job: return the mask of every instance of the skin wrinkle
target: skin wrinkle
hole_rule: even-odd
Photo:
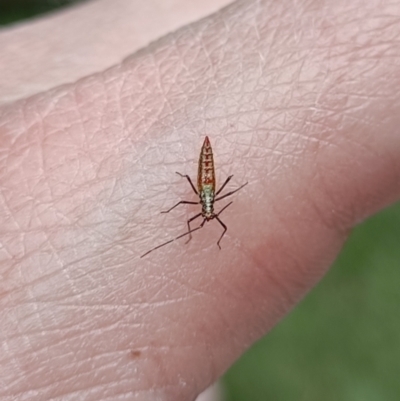
[[[383,172],[388,170],[386,167],[386,160],[382,160],[382,157],[366,145],[351,141],[351,138],[346,138],[343,144],[338,145],[342,150],[342,156],[344,156],[339,165],[343,166],[339,171],[338,167],[336,175],[333,179],[342,182],[342,185],[346,186],[349,194],[353,195],[348,197],[348,201],[344,202],[336,191],[331,190],[329,186],[324,183],[322,177],[319,181],[319,186],[325,193],[325,198],[329,200],[331,206],[326,210],[320,212],[324,217],[323,221],[331,227],[335,227],[341,229],[345,232],[354,222],[364,218],[365,214],[360,216],[360,208],[356,206],[358,203],[357,199],[365,196],[365,193],[369,191],[363,187],[359,187],[347,180],[343,178],[343,173],[346,169],[344,166],[348,165],[355,164],[351,159],[358,160],[359,166],[363,165],[363,175],[371,177],[381,170]],[[362,161],[367,154],[370,161],[367,165]],[[390,187],[394,177],[389,177],[384,180],[387,181]]]
[[[38,390],[50,398],[64,400],[64,395],[70,395],[72,398],[78,396],[82,392],[85,396],[87,400],[95,400],[99,397],[107,396],[107,393],[111,392],[110,398],[115,394],[112,387],[116,387],[121,388],[126,381],[125,392],[130,395],[132,391],[128,389],[131,385],[131,378],[122,379],[117,383],[112,382],[95,385],[88,389],[84,384],[84,377],[81,378],[82,382],[82,388],[72,391],[69,388],[71,383],[66,380],[65,383],[64,390],[60,392],[59,390],[53,389],[50,385],[48,386],[36,389],[23,393],[17,393],[14,395],[24,395],[27,400],[36,395]],[[139,395],[143,392],[148,396],[154,389],[150,386],[145,386],[135,390],[135,394]],[[173,385],[167,385],[157,388],[158,392],[162,393],[162,390],[167,388]],[[77,379],[74,376],[73,380],[75,384]],[[57,390],[57,398],[53,397]],[[144,400],[149,398],[143,398]]]
[[[74,328],[71,323],[66,324],[68,325],[63,326],[58,321],[53,321],[54,327],[47,325],[46,328],[46,333],[55,334],[63,334],[64,330],[70,327]],[[113,308],[118,311],[116,312],[121,311],[121,317],[117,320],[108,326],[111,330],[117,323],[120,324],[119,319],[129,317],[130,314],[137,313],[134,311],[127,311],[126,313],[122,313],[122,311],[125,309],[122,307],[117,308]],[[78,315],[81,312],[85,313],[88,309],[85,304],[81,307],[81,311],[79,307],[69,308]],[[45,331],[39,329],[36,331],[30,331],[30,335],[39,335]],[[12,339],[17,342],[24,334],[20,333]],[[103,308],[98,308],[95,310],[100,312],[107,311],[107,308],[101,307]],[[133,327],[140,327],[139,323],[136,324],[130,323]],[[63,310],[65,310],[65,304],[59,304],[63,306]],[[85,330],[91,326],[87,325],[85,328]],[[68,332],[67,335],[70,336],[72,332]],[[29,318],[29,315],[25,315],[26,318]],[[54,320],[52,315],[51,319],[46,320]],[[38,304],[43,306],[43,302]],[[100,329],[104,331],[104,328]],[[94,322],[89,322],[92,324]]]
[[[32,349],[32,358],[38,358],[44,353],[49,355],[49,356],[46,360],[46,363],[42,366],[47,366],[48,363],[55,359],[60,358],[59,356],[51,357],[50,355],[59,355],[50,352],[60,349],[71,334],[74,341],[84,340],[85,333],[65,332],[63,337],[59,341],[47,349],[45,341],[44,339],[41,348]],[[89,360],[93,362],[96,358],[100,358],[105,355],[109,355],[112,356],[116,351],[122,355],[126,355],[126,347],[130,345],[125,344],[121,347],[117,347],[111,351],[106,352],[102,351],[100,346],[103,342],[99,341],[97,347],[98,354],[93,356],[91,354],[92,349],[88,348],[84,354],[80,348],[76,349],[72,348],[67,352],[71,353],[75,352],[77,357],[78,356],[81,358],[85,356]],[[73,371],[74,369],[73,365],[77,361],[73,360],[75,361],[68,362],[66,361],[62,363],[66,369],[70,364]],[[118,327],[122,328],[127,327],[131,327],[131,325],[127,326],[127,325],[122,324]],[[105,332],[113,330],[111,326],[107,327]],[[144,347],[139,344],[137,348],[143,349]],[[99,331],[98,334],[103,335],[103,332]],[[23,353],[17,355],[19,356],[23,356]],[[36,339],[40,339],[39,334]],[[100,336],[98,340],[101,340]],[[36,372],[32,373],[36,375]],[[54,335],[54,340],[56,337]]]
[[[347,142],[334,140],[331,129],[324,129],[321,119],[352,139],[347,127],[357,130],[366,126],[362,116],[380,97],[356,108],[362,97],[344,98],[346,84],[368,81],[373,71],[345,80],[335,75],[320,100],[321,110],[334,111],[333,115],[317,116],[309,107],[315,106],[319,89],[326,84],[326,75],[320,78],[318,66],[327,54],[313,54],[309,60],[305,50],[295,50],[304,39],[300,34],[282,41],[279,55],[260,71],[259,54],[268,52],[270,44],[259,44],[259,36],[268,30],[269,20],[260,17],[254,30],[254,12],[250,2],[242,11],[240,3],[231,9],[228,17],[216,16],[181,32],[154,45],[155,52],[136,56],[124,65],[61,90],[63,94],[50,109],[43,98],[38,107],[46,109],[44,132],[47,158],[54,159],[45,167],[49,185],[56,186],[64,178],[64,187],[51,192],[60,210],[65,210],[72,224],[54,234],[54,244],[47,244],[37,251],[60,249],[57,255],[63,264],[59,283],[57,279],[60,270],[48,262],[38,274],[31,273],[28,300],[46,298],[46,291],[69,291],[80,306],[89,301],[101,308],[89,327],[77,310],[60,306],[58,325],[73,321],[64,338],[57,337],[37,355],[62,356],[64,366],[73,371],[74,362],[65,351],[75,350],[85,380],[75,383],[77,373],[73,372],[64,385],[70,395],[82,391],[86,382],[91,388],[89,397],[116,381],[115,388],[127,378],[126,386],[138,391],[142,388],[165,388],[165,382],[175,384],[164,399],[182,399],[197,392],[213,379],[208,367],[219,375],[238,353],[274,323],[304,292],[304,288],[317,280],[340,246],[343,237],[319,219],[304,192],[313,193],[322,210],[336,185],[337,178],[326,171],[320,177],[328,177],[326,195],[316,182],[308,162],[315,160],[315,140],[321,140],[318,155],[323,169],[339,161],[335,147],[341,149]],[[162,195],[156,195],[145,217],[137,203],[154,190],[141,178],[136,178],[138,166],[149,168],[149,181],[158,185],[154,192],[161,192],[173,185],[170,178],[175,166],[192,157],[191,143],[196,143],[204,131],[211,131],[222,148],[240,143],[240,153],[236,147],[236,158],[223,150],[221,163],[227,171],[238,172],[238,182],[248,175],[258,177],[244,194],[235,198],[232,212],[228,215],[230,238],[223,253],[218,252],[210,239],[216,227],[210,226],[199,234],[187,248],[177,243],[164,251],[165,258],[173,256],[174,266],[163,265],[161,255],[139,264],[131,257],[158,237],[166,225],[179,215],[161,221],[158,216]],[[167,342],[193,344],[192,352],[170,346],[163,354],[155,351],[147,360],[134,367],[113,356],[113,349],[128,350],[150,341],[155,343],[154,349]],[[33,319],[35,302],[26,310],[22,291],[7,299],[17,305],[21,312],[32,312],[18,329],[26,328],[26,335],[51,327],[48,321]],[[100,304],[107,298],[117,305],[143,303],[143,310],[124,313],[116,327],[129,328],[119,334],[103,324],[116,316]],[[215,276],[214,283],[224,280],[231,293],[248,294],[249,300],[260,307],[248,314],[240,296],[234,297],[209,284]],[[62,143],[76,141],[76,150],[64,148],[78,164],[70,172],[66,154],[59,161],[54,156],[58,139]],[[104,81],[124,70],[118,84],[105,97],[96,96],[99,86],[104,96]],[[115,187],[115,176],[120,181],[122,205],[117,201],[110,207],[109,194]],[[116,129],[106,135],[107,119],[114,119],[116,106],[120,110]],[[143,144],[151,136],[158,138],[165,135],[176,138],[157,140],[158,148],[151,150]],[[167,298],[169,290],[188,304],[178,309]],[[47,375],[45,359],[39,359],[44,363],[41,375],[32,374],[31,378],[39,387]],[[195,334],[206,340],[211,352],[197,351]],[[47,231],[44,213],[29,222]],[[323,236],[327,242],[306,248],[303,238],[316,243],[316,236]],[[72,330],[87,330],[84,340],[77,342]],[[188,77],[199,86],[181,93]],[[104,157],[110,158],[100,181],[99,165]],[[140,274],[150,274],[156,282],[136,281]],[[101,362],[91,358],[103,351],[102,345],[109,351]],[[138,365],[143,373],[153,372],[144,379],[134,375]],[[26,114],[28,124],[43,118],[30,113]],[[193,369],[193,357],[204,370],[199,375]],[[295,3],[295,15],[303,16],[302,3]],[[29,354],[34,344],[21,344],[21,351]],[[238,134],[235,125],[245,126],[248,136]],[[191,48],[184,44],[193,42],[191,34],[202,27]],[[257,239],[253,228],[259,225],[264,236]],[[60,396],[51,382],[45,391]],[[364,175],[360,175],[359,190],[353,197],[360,197]],[[233,350],[225,345],[228,336],[233,337]],[[204,63],[205,67],[188,74],[187,70]],[[183,376],[182,389],[176,383],[177,373]],[[121,237],[126,240],[117,250],[113,246]],[[150,165],[146,160],[148,151],[156,158]],[[28,260],[21,268],[21,278],[30,265]],[[259,77],[262,71],[273,71],[269,77]],[[283,20],[289,10],[276,11]],[[347,118],[341,119],[340,107],[346,110]],[[218,294],[224,307],[215,307]],[[158,224],[162,228],[157,231],[146,227]],[[135,200],[123,194],[139,193]],[[294,170],[298,180],[282,179],[293,175]],[[175,372],[170,360],[179,361]],[[68,372],[56,366],[59,376]],[[367,134],[372,136],[374,127],[369,125]],[[197,287],[199,296],[189,297]],[[219,337],[211,340],[213,328]],[[143,73],[148,90],[143,90]],[[317,133],[314,124],[316,116],[319,124]],[[32,196],[28,187],[22,194]],[[244,53],[241,49],[243,40],[247,46]],[[107,103],[120,96],[122,101]],[[296,198],[302,200],[293,210]],[[257,2],[260,12],[266,7]],[[71,124],[71,118],[77,119],[77,125]],[[163,369],[155,369],[161,360]],[[227,114],[232,125],[227,128]],[[242,223],[249,223],[244,233]],[[350,112],[356,114],[349,123]],[[152,385],[142,387],[148,379]],[[253,89],[262,82],[260,91]],[[178,398],[171,397],[179,389]],[[240,34],[240,44],[234,40]],[[122,125],[127,131],[118,132]],[[206,93],[201,86],[206,82]]]
[[[95,356],[91,356],[91,350],[89,347],[85,353],[79,352],[79,350],[73,348],[68,352],[73,353],[81,358],[86,358],[80,364],[93,364],[97,360],[102,360],[110,355],[114,354],[118,355],[123,359],[127,356],[126,349],[127,345],[125,343],[124,347],[119,349],[117,348],[107,352],[103,352],[100,346],[102,342],[98,342],[98,346],[96,347],[97,353]],[[63,355],[60,359],[60,356],[54,357],[50,357],[49,360],[46,364],[41,364],[44,369],[48,363],[56,364],[60,360],[64,367],[63,375],[69,376],[68,370],[73,373],[76,369],[73,365],[77,362],[75,360],[71,362],[67,360],[63,361],[62,358],[68,355]],[[40,377],[40,373],[37,375],[38,372],[26,372],[26,377],[34,376],[36,375]],[[36,358],[40,357],[41,352],[34,352],[32,357]],[[105,359],[99,366],[105,367],[107,363],[114,363],[112,362],[107,362]],[[54,348],[62,346],[65,341],[60,341]],[[74,340],[78,341],[79,337],[75,335]]]
[[[285,275],[282,267],[278,267],[281,263],[277,262],[275,268],[266,268],[266,262],[257,258],[252,252],[246,252],[246,256],[254,262],[254,266],[257,271],[257,276],[261,282],[272,282],[279,295],[282,309],[287,309],[298,300],[297,296],[292,293],[291,289],[294,283],[299,284],[304,281],[304,277],[310,274],[309,280],[314,281],[318,278],[310,267],[311,260],[299,261],[295,254],[300,253],[301,245],[299,239],[291,233],[290,222],[288,222],[286,216],[282,215],[278,212],[281,204],[275,206],[272,202],[268,204],[272,215],[279,220],[273,224],[280,227],[281,234],[285,239],[278,240],[268,239],[273,243],[274,253],[283,255],[285,259],[285,263],[290,266],[287,270],[292,273]],[[311,219],[306,223],[310,225],[315,224],[315,219]],[[303,217],[297,216],[300,224],[304,224]],[[290,244],[288,247],[279,246],[280,242]],[[272,261],[267,263],[273,265]],[[285,276],[285,280],[281,279]],[[334,230],[328,230],[334,232]]]
[[[115,361],[113,358],[111,362],[110,360],[110,364],[114,364],[115,362]],[[66,386],[66,388],[72,388],[71,385],[67,385],[69,386]],[[76,379],[77,378],[73,378],[74,382]],[[68,381],[68,378],[64,379],[67,381]],[[72,368],[74,370],[75,370],[73,365]],[[37,373],[39,372],[34,372]]]
[[[260,282],[268,282],[273,283],[273,285],[278,291],[281,297],[281,304],[282,310],[287,310],[289,305],[293,305],[293,301],[292,296],[289,292],[288,289],[281,279],[278,279],[276,272],[272,269],[265,269],[265,262],[258,259],[253,253],[246,250],[246,256],[253,262],[254,268],[258,275]],[[261,336],[261,330],[259,334]]]

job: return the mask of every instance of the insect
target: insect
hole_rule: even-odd
[[[200,152],[197,181],[197,190],[192,182],[191,178],[187,175],[176,172],[180,177],[187,179],[191,187],[197,196],[199,196],[199,201],[189,201],[181,200],[169,209],[160,213],[168,213],[181,204],[188,204],[192,205],[201,204],[202,208],[201,212],[190,218],[187,222],[188,231],[181,235],[153,248],[141,256],[141,258],[158,249],[172,242],[185,236],[189,235],[189,239],[186,243],[190,241],[192,237],[192,233],[202,228],[206,222],[215,219],[216,219],[224,229],[217,243],[220,250],[221,248],[220,243],[227,230],[226,226],[219,217],[222,212],[234,202],[232,201],[227,204],[217,213],[214,212],[214,203],[232,195],[247,185],[248,181],[238,188],[223,195],[219,196],[222,191],[233,177],[231,174],[217,191],[216,190],[216,182],[213,155],[211,144],[208,137],[206,136]],[[196,229],[191,229],[191,223],[201,216],[203,219],[202,223]]]

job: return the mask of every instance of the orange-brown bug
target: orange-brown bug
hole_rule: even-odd
[[[217,243],[218,247],[221,249],[220,243],[227,230],[226,225],[220,220],[219,215],[229,206],[234,202],[232,201],[226,205],[217,213],[214,212],[214,203],[227,197],[238,191],[248,184],[247,182],[236,189],[218,197],[218,196],[232,178],[233,174],[228,177],[218,191],[216,191],[216,185],[215,172],[212,148],[208,137],[206,135],[200,154],[198,168],[197,187],[197,191],[189,176],[176,172],[180,176],[187,179],[194,192],[199,196],[200,200],[196,202],[192,201],[180,201],[168,210],[160,213],[168,213],[181,204],[202,204],[202,211],[196,215],[192,217],[187,221],[188,231],[185,233],[175,238],[153,248],[141,256],[142,258],[155,250],[185,236],[189,235],[188,243],[190,241],[192,232],[196,231],[202,228],[206,222],[215,219],[219,222],[224,229]],[[189,224],[200,216],[204,217],[200,226],[192,230]]]

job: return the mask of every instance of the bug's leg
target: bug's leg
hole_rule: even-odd
[[[220,210],[218,214],[215,215],[215,217],[220,224],[221,224],[224,229],[224,230],[219,239],[217,243],[217,244],[220,250],[221,249],[220,242],[225,234],[227,230],[227,228],[225,224],[220,220],[218,216],[228,207],[234,202],[232,201],[229,203]]]
[[[190,223],[202,215],[202,213],[200,213],[196,215],[191,218],[187,221],[188,231],[190,233],[189,235],[189,239],[184,243],[186,244],[192,239]]]
[[[231,179],[232,179],[233,175],[229,175],[231,176],[228,176],[226,180],[216,193],[215,196],[216,196],[221,192]]]
[[[175,173],[177,174],[183,178],[186,178],[191,186],[193,190],[196,194],[197,195],[199,195],[198,192],[192,182],[189,176],[188,175],[184,175],[178,172]]]
[[[213,202],[218,201],[227,197],[235,193],[244,187],[249,183],[247,181],[246,183],[242,185],[238,188],[222,196],[218,197],[214,200],[215,201]]]
[[[181,204],[190,204],[195,205],[200,203],[201,202],[187,201],[180,201],[168,210],[167,211],[163,211],[160,213],[168,213],[176,207]],[[175,173],[184,178],[187,178],[193,190],[196,194],[197,195],[199,195],[190,178],[188,175],[182,175],[181,173],[177,172]]]
[[[221,224],[224,229],[224,230],[219,239],[217,243],[218,246],[221,251],[221,249],[220,242],[225,234],[227,230],[227,228],[225,224],[217,217],[219,216],[216,216],[216,218],[220,224]]]
[[[189,201],[180,201],[168,210],[164,211],[161,211],[161,213],[168,213],[176,207],[181,204],[190,204],[194,205],[199,204],[199,202]]]
[[[153,248],[145,253],[139,257],[142,258],[155,250],[160,248],[173,242],[174,241],[179,239],[187,235],[190,235],[191,233],[200,229],[203,227],[205,221],[203,221],[203,223],[198,227],[177,237],[166,242]]]

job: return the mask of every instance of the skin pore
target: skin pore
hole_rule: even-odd
[[[400,3],[389,1],[257,1],[241,1],[168,35],[119,62],[117,58],[126,51],[115,52],[112,67],[85,77],[84,57],[76,57],[76,69],[60,87],[61,67],[51,85],[34,80],[37,90],[26,89],[26,76],[18,84],[18,72],[7,73],[14,80],[0,109],[1,256],[1,351],[0,400],[17,400],[192,400],[217,378],[256,340],[265,334],[318,281],[331,264],[354,224],[400,198],[399,86],[400,82]],[[233,203],[223,214],[228,230],[218,250],[216,243],[222,228],[213,221],[194,234],[190,244],[177,241],[141,259],[142,253],[186,230],[187,217],[200,211],[196,206],[181,207],[168,214],[159,214],[181,199],[192,199],[191,189],[174,171],[195,177],[199,150],[206,134],[212,140],[218,185],[234,173],[229,191],[246,181],[250,183],[233,197]],[[88,15],[75,10],[75,21],[83,22],[77,31],[82,37]],[[3,58],[0,71],[12,70]],[[178,18],[173,29],[189,22]],[[126,2],[120,2],[122,21]],[[29,37],[20,40],[28,50]],[[51,45],[46,58],[53,61]],[[108,67],[109,61],[92,65]]]

